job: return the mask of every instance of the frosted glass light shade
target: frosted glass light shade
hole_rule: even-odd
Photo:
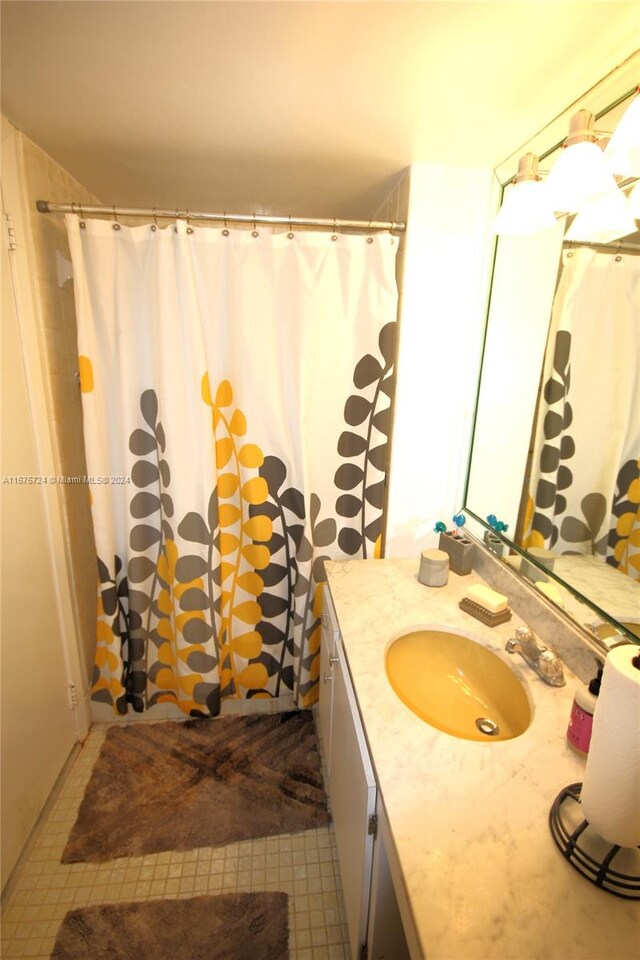
[[[565,236],[567,240],[597,243],[607,243],[624,237],[637,230],[635,221],[630,212],[624,195],[618,190],[616,194],[599,198],[577,215]]]
[[[534,180],[527,180],[516,184],[507,192],[502,206],[494,222],[493,232],[500,235],[517,236],[527,236],[556,225],[556,220],[546,198],[545,186],[542,182]]]
[[[636,96],[629,106],[619,122],[603,154],[608,169],[615,175],[625,177],[640,177],[640,96]]]
[[[602,150],[595,142],[583,141],[564,148],[554,165],[544,185],[550,207],[553,211],[561,213],[577,213],[597,199],[608,195],[612,196],[619,192],[616,182],[605,162]]]

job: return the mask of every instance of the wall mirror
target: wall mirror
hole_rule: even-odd
[[[464,505],[479,535],[493,540],[497,552],[606,646],[618,632],[640,643],[640,234],[639,211],[633,210],[630,232],[611,241],[574,215],[557,216],[547,228],[525,236],[498,236]],[[597,134],[614,131],[635,97],[640,76],[640,50],[507,160],[496,171],[507,197],[520,157],[530,151],[540,158],[540,170],[551,170],[569,130],[569,119],[581,108],[594,114]],[[627,197],[637,183],[637,175],[620,181]],[[491,530],[488,517],[507,525],[506,531]]]

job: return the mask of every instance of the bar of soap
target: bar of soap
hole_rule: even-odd
[[[499,613],[508,608],[508,598],[485,585],[481,584],[475,584],[466,588],[465,596],[470,600],[478,604],[491,613]]]
[[[557,585],[551,581],[547,582],[539,581],[534,584],[537,589],[549,599],[561,607],[564,606],[561,593]]]

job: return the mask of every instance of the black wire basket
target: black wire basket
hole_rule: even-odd
[[[602,890],[625,899],[640,900],[640,847],[632,848],[613,845],[599,835],[584,817],[580,802],[582,783],[576,783],[563,788],[554,801],[549,814],[549,824],[553,839],[565,858],[579,873]]]

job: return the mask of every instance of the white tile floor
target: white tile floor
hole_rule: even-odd
[[[332,828],[320,828],[302,833],[245,841],[219,848],[200,848],[186,852],[169,851],[145,856],[123,858],[104,863],[60,864],[60,858],[107,728],[96,725],[62,781],[13,876],[2,909],[1,958],[28,957],[49,960],[58,928],[68,910],[91,904],[190,897],[195,895],[278,889],[289,894],[290,960],[348,960],[347,933],[336,847]]]

